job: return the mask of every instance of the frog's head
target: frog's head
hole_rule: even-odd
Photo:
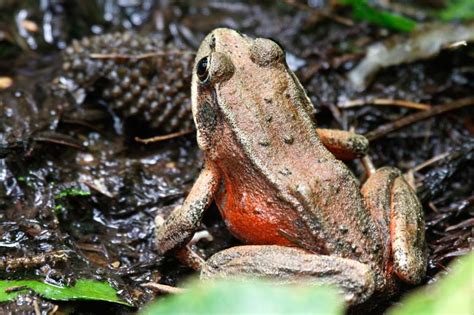
[[[271,40],[262,38],[253,39],[236,31],[230,29],[220,28],[209,33],[201,44],[196,56],[192,81],[192,103],[193,115],[198,132],[198,143],[202,150],[207,151],[213,139],[216,139],[216,132],[223,123],[225,117],[239,117],[244,120],[249,113],[245,110],[246,102],[252,102],[253,106],[267,107],[262,100],[266,92],[274,91],[280,73],[286,73],[287,69],[284,52],[278,44]]]

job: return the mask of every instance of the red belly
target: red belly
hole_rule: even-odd
[[[218,193],[216,197],[216,202],[224,220],[232,234],[242,241],[248,244],[285,245],[283,246],[300,246],[300,244],[296,244],[295,240],[301,240],[302,243],[311,242],[311,236],[307,233],[306,229],[297,224],[299,220],[296,212],[289,205],[275,197],[272,197],[272,190],[258,189],[258,184],[254,186],[250,189],[243,185],[233,185],[226,181],[225,186],[225,190]]]

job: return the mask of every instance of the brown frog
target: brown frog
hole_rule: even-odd
[[[157,251],[163,255],[174,249],[183,248],[198,228],[205,209],[215,201],[231,233],[247,245],[230,248],[215,254],[202,265],[201,278],[245,276],[274,278],[284,282],[312,281],[316,283],[329,283],[341,288],[348,303],[355,304],[363,302],[376,293],[386,295],[394,291],[400,280],[413,284],[420,282],[424,276],[426,268],[424,225],[422,208],[415,194],[396,168],[383,167],[372,174],[362,187],[348,168],[341,160],[359,157],[365,153],[368,143],[365,137],[348,132],[316,129],[313,117],[313,105],[295,75],[287,66],[284,51],[272,40],[261,38],[253,39],[231,29],[216,29],[205,38],[197,53],[192,82],[192,104],[198,143],[205,154],[204,167],[183,205],[172,212],[165,222],[157,226]]]

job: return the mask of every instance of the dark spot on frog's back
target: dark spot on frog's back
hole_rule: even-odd
[[[214,50],[216,45],[216,39],[214,33],[212,36],[211,34],[210,46],[211,50]]]
[[[197,118],[198,123],[201,125],[204,130],[209,130],[207,131],[212,132],[215,130],[217,123],[217,116],[216,112],[213,107],[209,102],[204,102],[200,107]]]
[[[279,171],[279,173],[285,176],[288,176],[292,174],[292,172],[286,167],[283,168],[283,169]]]
[[[270,141],[266,139],[262,139],[258,141],[258,144],[264,147],[266,147],[270,146]]]
[[[305,224],[303,220],[300,218],[299,218],[293,221],[293,223],[294,227],[298,230],[305,228]]]
[[[294,141],[294,137],[291,135],[285,135],[283,138],[284,142],[287,144],[293,144]]]

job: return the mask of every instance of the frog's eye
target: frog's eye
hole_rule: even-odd
[[[206,56],[199,60],[196,67],[196,72],[197,76],[201,82],[203,82],[207,80],[209,72],[209,58]]]
[[[269,39],[261,38],[256,38],[250,48],[250,56],[252,61],[260,66],[269,66],[283,61],[285,56],[283,49],[275,42]]]

